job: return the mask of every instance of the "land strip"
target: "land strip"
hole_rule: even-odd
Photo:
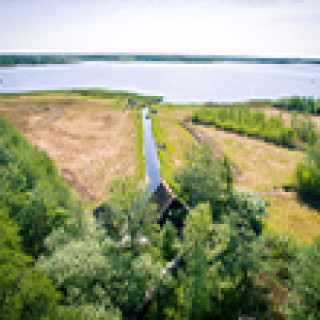
[[[103,198],[110,182],[115,179],[125,175],[134,175],[136,167],[135,152],[135,144],[136,132],[134,120],[130,111],[123,112],[118,106],[115,99],[89,99],[70,97],[23,97],[19,98],[0,99],[0,115],[21,130],[30,142],[47,152],[54,162],[63,177],[85,201],[98,201]]]

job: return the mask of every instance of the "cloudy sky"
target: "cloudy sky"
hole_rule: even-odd
[[[148,0],[0,0],[0,52],[102,52],[173,53],[186,53],[301,57],[320,57],[320,0]]]

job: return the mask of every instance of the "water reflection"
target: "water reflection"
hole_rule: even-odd
[[[145,160],[145,168],[147,187],[147,191],[150,192],[154,191],[160,183],[160,166],[153,134],[152,127],[152,123],[149,114],[149,107],[144,107],[142,111],[143,123],[143,149]]]

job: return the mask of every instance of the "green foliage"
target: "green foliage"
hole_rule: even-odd
[[[240,133],[244,133],[250,136],[258,137],[270,142],[289,147],[294,147],[296,144],[296,133],[293,128],[286,126],[281,116],[266,118],[264,112],[258,111],[252,111],[249,107],[243,106],[239,107],[233,106],[229,107],[225,106],[223,107],[203,108],[195,113],[193,121],[202,123],[213,124],[218,127]]]
[[[154,232],[157,232],[157,228],[155,225],[157,217],[156,214],[156,205],[147,201],[151,195],[145,191],[139,190],[135,181],[129,178],[125,178],[114,181],[111,185],[109,190],[110,196],[101,206],[103,207],[105,212],[100,214],[102,221],[108,225],[108,233],[114,240],[129,239],[124,246],[130,249],[132,255],[134,255],[140,251],[140,242],[142,236],[151,239]]]
[[[291,125],[294,129],[301,141],[307,143],[312,146],[315,145],[318,139],[318,131],[316,123],[312,121],[310,115],[308,118],[304,118],[298,117],[296,113],[293,113],[292,116],[291,121]]]
[[[316,114],[320,114],[320,106],[317,101],[315,101],[313,97],[303,97],[296,96],[292,97],[280,99],[274,102],[274,107],[281,109],[291,110],[296,111],[307,113]]]
[[[253,230],[257,235],[261,234],[262,230],[262,225],[261,216],[266,214],[265,207],[265,202],[258,198],[252,191],[238,187],[233,189],[233,194],[230,202],[230,206],[233,210],[237,212],[245,222],[249,230]]]
[[[43,241],[53,228],[62,225],[70,213],[80,209],[79,204],[73,197],[67,185],[61,179],[52,162],[45,153],[28,144],[26,140],[10,125],[1,118],[0,119],[0,200],[0,204],[7,208],[9,216],[19,223],[20,233],[23,237],[23,248],[27,253],[37,256],[43,249]]]
[[[113,240],[105,234],[105,231],[93,223],[82,221],[81,226],[76,222],[71,222],[64,228],[53,232],[46,242],[50,254],[39,259],[37,267],[55,283],[64,293],[64,304],[80,307],[91,305],[101,306],[107,310],[127,314],[131,312],[143,298],[147,289],[159,278],[161,265],[155,262],[147,252],[134,256],[126,254],[125,250],[118,246],[119,242]]]
[[[320,143],[310,149],[308,153],[308,157],[303,162],[298,164],[296,173],[297,177],[298,188],[301,195],[307,200],[318,202],[320,198]]]
[[[195,209],[191,210],[186,218],[185,225],[183,232],[183,240],[179,247],[178,254],[183,257],[185,265],[184,270],[179,273],[180,290],[179,295],[182,311],[187,319],[202,319],[210,310],[211,305],[210,300],[212,293],[214,282],[217,278],[217,269],[215,264],[210,264],[213,258],[221,253],[221,249],[217,246],[213,248],[211,246],[211,240],[213,228],[211,210],[209,204],[199,204]]]
[[[125,91],[109,90],[90,88],[92,89],[81,89],[59,90],[52,90],[32,91],[20,93],[16,92],[6,93],[0,93],[0,97],[11,98],[23,96],[53,96],[51,95],[60,96],[68,96],[85,97],[99,99],[115,99],[117,98],[124,99],[122,100],[131,98],[136,100],[138,105],[141,106],[147,104],[153,104],[160,103],[164,98],[160,96],[150,96],[142,95],[138,93]]]
[[[288,302],[286,308],[288,319],[300,320],[304,319],[315,320],[320,318],[320,308],[319,310],[320,293],[319,289],[320,285],[320,239],[318,236],[311,245],[304,248],[299,252],[297,262],[292,265],[290,270],[291,272],[291,285],[292,291]]]
[[[4,213],[0,210],[0,319],[6,320],[35,319],[55,319],[58,311],[58,302],[60,298],[60,294],[56,290],[49,279],[45,278],[39,271],[35,270],[32,264],[33,259],[27,256],[21,251],[20,244],[20,238],[18,235],[18,228],[15,222],[7,218]]]
[[[138,113],[133,113],[136,117],[136,149],[137,169],[137,179],[144,179],[145,177],[145,161],[143,147],[143,128],[142,113],[140,112]]]
[[[218,215],[228,206],[232,192],[232,174],[230,169],[230,165],[227,159],[213,158],[212,151],[209,145],[206,144],[200,147],[194,147],[189,151],[187,153],[185,163],[178,169],[174,175],[174,178],[179,185],[179,196],[187,202],[191,207],[195,207],[198,203],[205,202],[209,202],[213,211],[213,215]]]
[[[265,231],[255,244],[254,253],[258,256],[259,266],[260,270],[278,279],[283,280],[288,280],[290,276],[289,270],[292,265],[296,264],[298,255],[299,249],[296,243],[288,236],[284,234],[279,234],[273,231]]]

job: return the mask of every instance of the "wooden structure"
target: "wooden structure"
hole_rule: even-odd
[[[158,217],[157,222],[161,225],[159,226],[163,226],[167,220],[170,220],[175,227],[180,231],[183,227],[183,221],[178,217],[171,215],[171,212],[176,211],[174,212],[180,211],[185,213],[190,209],[185,203],[180,201],[168,184],[164,181],[162,181],[157,188],[153,193],[149,201],[157,205],[157,215]]]

